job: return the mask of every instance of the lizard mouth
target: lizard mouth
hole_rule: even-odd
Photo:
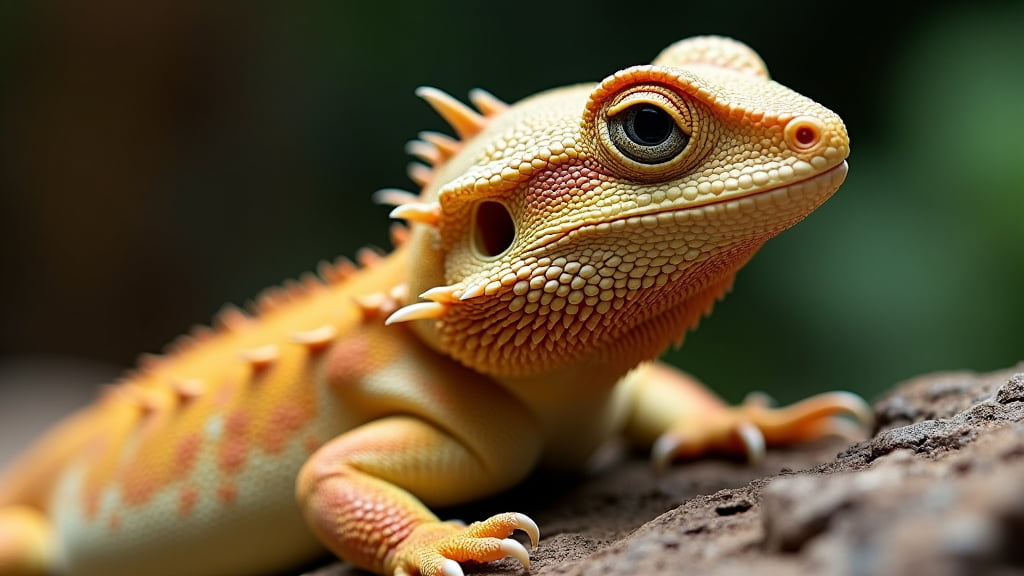
[[[684,224],[697,214],[709,215],[714,212],[731,213],[749,213],[769,207],[789,213],[793,218],[781,217],[777,220],[781,223],[792,220],[798,220],[809,213],[835,192],[846,178],[848,163],[844,160],[833,167],[803,179],[764,189],[760,189],[713,198],[700,202],[693,202],[681,207],[669,207],[624,215],[594,224],[586,224],[541,236],[525,253],[529,253],[556,243],[569,236],[591,231],[600,232],[639,227],[654,227]]]

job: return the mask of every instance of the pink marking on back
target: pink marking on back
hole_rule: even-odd
[[[312,454],[320,447],[322,443],[319,438],[312,434],[307,434],[303,440],[303,444],[308,454]]]
[[[175,467],[173,472],[176,478],[184,478],[190,473],[198,457],[199,452],[202,446],[203,438],[199,433],[194,432],[187,435],[178,442],[175,461]]]
[[[113,512],[109,518],[108,523],[108,530],[111,532],[119,532],[121,525],[121,517],[117,512]]]
[[[247,434],[250,423],[250,418],[245,412],[237,411],[229,415],[225,423],[223,440],[220,445],[218,460],[219,468],[226,474],[236,474],[240,472],[246,461],[249,448]]]
[[[99,511],[99,505],[101,490],[95,489],[88,489],[83,491],[83,509],[85,517],[91,520],[96,519]]]
[[[368,338],[361,334],[354,334],[337,342],[331,349],[325,363],[326,378],[332,386],[342,386],[346,384],[360,381],[373,373],[374,367],[370,361],[372,348]]]
[[[237,500],[237,487],[232,482],[224,482],[218,486],[216,492],[218,500],[224,504],[231,505]]]
[[[263,427],[261,444],[267,452],[273,454],[283,451],[292,435],[306,425],[310,417],[301,406],[293,404],[281,404],[274,408],[267,425]]]
[[[224,384],[218,387],[214,396],[213,407],[215,412],[220,412],[229,406],[234,398],[237,385],[233,382],[225,382]]]
[[[194,509],[198,503],[199,495],[198,491],[192,486],[186,486],[181,489],[178,498],[178,515],[183,518],[188,517]]]
[[[130,507],[144,504],[160,489],[162,484],[154,469],[149,466],[141,465],[137,462],[133,465],[126,468],[121,485],[122,499],[125,505]]]

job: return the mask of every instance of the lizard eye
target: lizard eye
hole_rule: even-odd
[[[640,181],[666,181],[675,178],[699,165],[713,144],[715,131],[712,116],[698,100],[664,85],[653,83],[643,83],[628,86],[610,96],[601,95],[592,133],[597,145],[594,149],[605,166],[616,171],[618,175]]]
[[[628,107],[608,119],[609,135],[613,144],[622,154],[639,163],[651,165],[667,162],[683,152],[689,143],[689,136],[676,123],[671,115],[659,107],[649,103],[639,103]]]

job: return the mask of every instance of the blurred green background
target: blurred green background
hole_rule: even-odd
[[[34,369],[65,365],[88,391],[196,323],[205,323],[224,301],[242,303],[263,288],[367,244],[387,246],[387,209],[372,205],[368,196],[379,187],[409,187],[402,144],[419,130],[445,127],[411,92],[421,84],[435,85],[460,96],[480,85],[510,102],[551,86],[600,79],[622,67],[647,62],[665,45],[692,34],[715,33],[738,37],[759,51],[777,80],[837,110],[846,120],[852,139],[851,176],[839,193],[811,218],[770,243],[740,275],[734,292],[672,358],[733,400],[760,388],[788,401],[822,389],[846,388],[874,397],[901,379],[937,369],[1002,369],[1024,357],[1024,3],[963,2],[913,6],[758,1],[646,3],[613,1],[574,3],[141,2],[118,0],[94,2],[5,2],[0,5],[0,320],[0,406],[9,416],[32,390]]]

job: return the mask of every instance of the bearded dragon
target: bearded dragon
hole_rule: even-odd
[[[395,231],[396,250],[386,256],[363,251],[359,267],[344,258],[301,280],[264,293],[247,312],[227,306],[209,328],[198,328],[106,390],[95,402],[58,425],[0,475],[0,574],[250,574],[279,572],[328,550],[359,567],[381,574],[460,575],[463,563],[515,558],[529,570],[529,551],[510,534],[521,529],[536,548],[540,529],[524,513],[506,512],[468,525],[441,521],[430,508],[466,503],[509,488],[540,466],[579,467],[610,437],[619,433],[649,449],[657,466],[718,451],[758,458],[768,445],[805,442],[868,424],[871,413],[852,393],[826,393],[778,410],[756,400],[731,408],[685,374],[654,359],[691,329],[731,287],[736,273],[766,241],[804,218],[834,193],[846,177],[849,140],[843,123],[834,112],[771,80],[759,56],[742,43],[719,37],[698,37],[675,43],[649,64],[623,69],[598,82],[542,92],[510,106],[481,90],[470,92],[473,109],[433,87],[417,91],[451,126],[458,138],[426,131],[408,145],[418,194],[391,189],[378,192],[377,200],[397,206],[391,216],[410,224]]]

